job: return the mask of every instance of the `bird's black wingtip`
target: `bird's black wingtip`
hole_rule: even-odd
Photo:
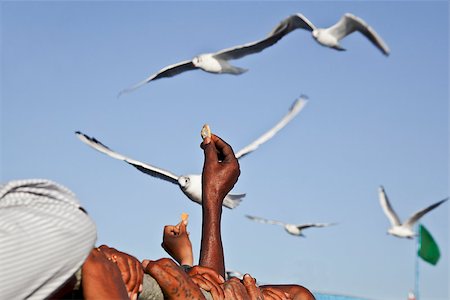
[[[125,90],[124,91],[123,89],[122,91],[118,92],[116,96],[116,99],[122,98],[120,97],[127,92]]]

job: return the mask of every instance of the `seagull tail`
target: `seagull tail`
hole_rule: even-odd
[[[238,206],[242,200],[246,195],[247,194],[228,194],[223,201],[223,206],[228,207],[226,208],[232,209]]]
[[[238,67],[234,66],[229,66],[231,67],[227,72],[227,73],[235,75],[239,75],[244,73],[248,71],[248,69]]]
[[[346,49],[338,45],[334,46],[332,48],[339,51],[346,51]]]

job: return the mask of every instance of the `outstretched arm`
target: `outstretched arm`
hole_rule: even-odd
[[[222,203],[225,197],[231,190],[237,181],[240,174],[239,164],[231,147],[219,137],[212,135],[210,138],[206,137],[201,145],[204,152],[205,157],[202,176],[202,216],[203,220],[202,227],[202,235],[199,265],[211,268],[223,276],[225,276],[225,270],[223,250],[221,235],[221,225]]]

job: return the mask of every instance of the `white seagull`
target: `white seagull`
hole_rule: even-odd
[[[278,42],[287,32],[287,26],[281,26],[278,30],[272,34],[261,40],[221,50],[214,53],[207,53],[198,55],[191,59],[167,66],[140,82],[129,88],[123,90],[118,94],[119,98],[122,94],[131,92],[151,81],[162,78],[171,77],[187,71],[198,69],[211,73],[217,74],[228,73],[226,74],[240,75],[248,70],[231,65],[228,61],[231,60],[238,59],[248,55],[260,52]]]
[[[254,221],[267,224],[280,225],[284,227],[284,228],[289,234],[297,236],[305,237],[302,232],[303,229],[314,227],[325,227],[337,224],[335,223],[318,223],[296,224],[291,224],[285,223],[278,221],[270,220],[259,217],[254,216],[246,215],[247,218]]]
[[[129,158],[112,150],[97,140],[82,133],[78,130],[76,134],[81,141],[95,149],[113,158],[124,161],[133,166],[142,172],[147,174],[170,182],[174,184],[178,184],[183,193],[190,199],[201,205],[202,197],[201,174],[192,174],[179,176],[169,171]],[[307,101],[307,97],[302,95],[299,99],[296,100],[286,115],[271,129],[249,145],[238,151],[235,155],[238,159],[252,152],[275,135],[280,130],[290,122],[303,108]],[[223,201],[223,206],[231,209],[238,206],[245,194],[228,194]]]
[[[450,198],[446,198],[423,209],[415,213],[411,216],[402,224],[399,218],[393,209],[382,185],[379,188],[379,200],[385,214],[388,218],[392,226],[388,230],[388,234],[398,237],[403,238],[407,238],[411,239],[417,235],[413,230],[414,224],[423,216],[430,211],[434,209]]]
[[[386,44],[373,28],[370,27],[364,20],[349,13],[344,14],[338,22],[332,26],[327,28],[318,28],[313,24],[303,15],[299,13],[288,17],[284,20],[271,32],[269,36],[275,34],[279,30],[286,34],[296,29],[305,29],[312,32],[312,35],[319,44],[341,51],[346,50],[340,46],[339,41],[348,35],[356,31],[358,31],[368,38],[384,55],[389,56],[390,50]]]

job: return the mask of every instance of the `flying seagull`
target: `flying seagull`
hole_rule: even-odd
[[[338,22],[332,26],[327,28],[318,28],[313,24],[303,15],[299,13],[288,17],[279,24],[269,35],[270,36],[275,34],[280,31],[286,34],[296,29],[305,29],[312,32],[312,35],[319,44],[341,51],[346,50],[340,46],[339,41],[348,35],[356,31],[358,31],[371,41],[384,55],[389,56],[390,50],[386,44],[373,28],[368,25],[365,21],[360,18],[349,13],[344,14]]]
[[[214,53],[207,53],[198,55],[191,59],[167,66],[135,85],[121,91],[118,95],[119,97],[123,94],[131,92],[153,80],[174,76],[187,71],[198,69],[211,73],[220,74],[224,73],[236,75],[240,75],[248,70],[231,65],[228,61],[231,60],[238,59],[248,55],[260,52],[278,42],[287,32],[287,26],[281,26],[277,31],[261,40],[221,50]]]
[[[314,227],[325,227],[337,224],[335,223],[318,223],[296,224],[291,224],[285,223],[278,221],[270,220],[259,217],[247,215],[245,216],[251,220],[262,223],[275,225],[279,225],[283,226],[286,231],[290,234],[292,235],[305,237],[302,232],[303,229]]]
[[[76,134],[81,141],[95,149],[113,158],[124,161],[133,166],[142,172],[154,177],[159,178],[174,184],[178,184],[183,193],[190,199],[196,203],[201,204],[202,200],[201,174],[192,174],[179,176],[171,172],[127,157],[114,151],[96,139],[77,131]],[[307,102],[306,96],[302,96],[296,100],[288,112],[275,126],[265,133],[259,138],[235,154],[238,159],[256,150],[258,146],[266,142],[285,126],[299,113]],[[245,194],[228,194],[223,201],[223,206],[231,209],[238,206]]]
[[[393,209],[382,185],[379,189],[379,200],[385,214],[388,218],[392,226],[388,230],[388,234],[402,238],[407,238],[411,239],[417,235],[413,230],[414,224],[423,216],[430,211],[434,209],[450,198],[446,198],[423,209],[415,213],[411,216],[402,224],[399,218]]]

